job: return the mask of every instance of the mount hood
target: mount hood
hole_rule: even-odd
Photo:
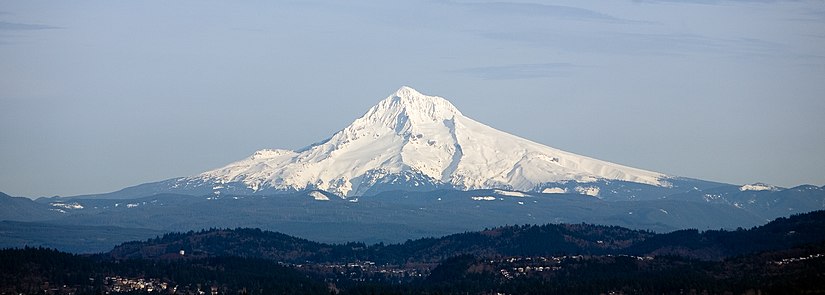
[[[550,147],[497,130],[465,116],[452,104],[442,97],[424,95],[406,85],[374,106],[350,125],[326,140],[298,150],[266,149],[257,151],[249,157],[220,168],[189,177],[174,180],[173,187],[191,189],[209,187],[216,195],[222,192],[243,193],[256,193],[278,191],[323,190],[344,197],[351,197],[391,190],[424,190],[447,188],[464,190],[494,188],[524,191],[552,190],[552,184],[572,182],[581,183],[615,180],[662,187],[670,186],[665,175],[590,158]]]

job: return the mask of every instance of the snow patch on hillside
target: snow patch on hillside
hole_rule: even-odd
[[[740,191],[774,191],[778,188],[774,186],[761,183],[753,183],[755,184],[750,184],[744,185],[739,188]]]
[[[327,196],[322,193],[318,191],[312,191],[307,194],[311,197],[313,197],[314,200],[323,201],[328,201],[330,200]]]
[[[499,190],[497,189],[493,191],[496,194],[505,196],[516,197],[528,197],[531,195],[516,191]]]
[[[68,203],[58,202],[57,202],[50,203],[51,206],[59,208],[68,209],[84,209],[84,206],[76,202]]]
[[[582,194],[597,197],[598,197],[600,191],[600,187],[591,186],[585,187],[581,186],[577,186],[574,190],[580,194]]]
[[[558,187],[554,187],[552,188],[546,188],[542,190],[542,193],[547,194],[560,194],[567,193],[567,189]]]

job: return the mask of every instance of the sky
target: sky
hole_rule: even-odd
[[[0,191],[19,197],[66,196],[114,191],[132,185],[197,174],[239,160],[264,147],[295,149],[326,139],[403,85],[448,99],[467,116],[498,129],[562,150],[666,174],[737,184],[761,182],[787,187],[803,184],[825,185],[825,1],[715,0],[515,1],[69,1],[5,0],[0,3]]]

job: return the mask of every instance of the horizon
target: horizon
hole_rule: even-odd
[[[739,185],[761,183],[780,186],[825,185],[824,127],[825,59],[825,7],[816,1],[627,1],[604,3],[596,1],[562,1],[551,5],[517,2],[434,2],[386,3],[375,1],[340,3],[252,3],[243,6],[220,3],[180,2],[113,3],[104,1],[78,3],[9,1],[0,6],[0,67],[0,167],[0,191],[13,196],[38,197],[69,196],[109,192],[144,183],[194,175],[237,161],[261,149],[298,149],[331,136],[402,85],[449,100],[466,116],[498,130],[547,146],[609,162],[670,175]]]

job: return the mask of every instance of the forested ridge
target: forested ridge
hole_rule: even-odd
[[[733,293],[761,292],[765,294],[825,293],[825,212],[818,211],[775,220],[765,225],[749,229],[703,231],[685,230],[662,234],[616,227],[585,224],[555,224],[507,226],[434,238],[419,239],[391,245],[358,243],[326,244],[257,229],[215,229],[167,234],[146,241],[124,243],[106,254],[78,255],[43,248],[7,249],[0,251],[0,294],[35,293],[70,294],[135,293],[195,294],[199,292],[273,294],[496,294],[593,294],[614,292],[630,294]]]
[[[675,255],[703,260],[719,260],[733,256],[762,251],[790,248],[794,246],[825,241],[825,211],[816,211],[784,218],[779,218],[764,225],[749,229],[700,231],[691,229],[659,234],[647,231],[633,230],[620,227],[585,224],[555,224],[504,226],[477,232],[468,232],[437,238],[423,238],[399,244],[377,244],[369,245],[362,243],[331,244],[319,243],[274,232],[246,228],[230,229],[212,229],[182,233],[171,233],[146,241],[125,243],[104,254],[114,259],[137,258],[151,259],[162,258],[178,258],[178,252],[183,249],[192,257],[234,256],[263,258],[286,262],[337,262],[359,260],[368,260],[380,263],[435,262],[451,257],[464,254],[480,256],[540,256],[574,254],[599,255],[609,254],[644,255]]]

